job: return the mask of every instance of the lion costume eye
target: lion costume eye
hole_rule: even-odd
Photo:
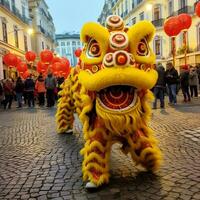
[[[95,57],[99,57],[101,55],[100,48],[100,47],[97,41],[93,39],[92,38],[89,42],[87,50],[87,56],[89,57],[93,57],[91,58]]]
[[[147,56],[149,54],[149,50],[146,39],[142,39],[139,43],[137,49],[137,54],[140,56]]]

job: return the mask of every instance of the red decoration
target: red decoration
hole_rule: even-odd
[[[82,52],[83,51],[79,48],[74,51],[76,52],[74,52],[76,57],[80,57]]]
[[[164,30],[167,35],[171,37],[176,36],[179,34],[182,28],[181,22],[179,21],[178,17],[171,17],[165,22],[164,26]]]
[[[37,72],[39,73],[43,73],[47,71],[48,67],[48,65],[46,65],[46,64],[41,62],[40,60],[37,64]]]
[[[195,10],[196,15],[199,17],[200,17],[200,3],[199,1],[196,5]]]
[[[20,76],[24,79],[26,79],[30,74],[28,70],[23,73],[20,73]]]
[[[18,62],[17,56],[11,53],[9,53],[5,55],[4,54],[3,59],[4,63],[9,67],[13,67],[17,65],[17,60]]]
[[[24,62],[20,62],[16,67],[19,73],[23,73],[28,70],[27,64]]]
[[[16,66],[23,61],[18,57],[17,58]]]
[[[60,62],[61,60],[61,58],[59,57],[54,57],[52,61],[52,65],[53,64],[57,62]]]
[[[34,62],[36,58],[36,53],[32,51],[27,51],[29,52],[26,52],[25,56],[27,61],[30,62]]]
[[[41,61],[45,63],[49,63],[52,62],[53,58],[53,53],[49,50],[43,50],[40,54]]]
[[[181,24],[182,30],[186,30],[189,29],[192,23],[192,17],[189,15],[185,13],[178,15],[178,18]]]
[[[52,70],[53,72],[57,72],[62,71],[62,64],[59,62],[57,62],[52,65]]]

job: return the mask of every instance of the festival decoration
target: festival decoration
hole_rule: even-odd
[[[20,76],[24,79],[26,79],[30,74],[28,70],[23,73],[20,73]]]
[[[40,58],[42,62],[47,64],[51,63],[51,62],[53,59],[53,53],[49,50],[43,50],[42,52],[41,50],[40,57]]]
[[[176,48],[176,41],[175,37],[181,32],[182,28],[182,24],[178,18],[178,17],[174,16],[176,17],[170,17],[166,22],[165,20],[164,26],[164,30],[166,34],[170,37],[171,37],[172,54],[173,56],[173,63],[174,67],[175,65]]]
[[[179,15],[178,14],[178,18],[181,24],[182,29],[183,33],[183,44],[184,50],[185,66],[187,65],[187,49],[188,51],[187,44],[187,34],[188,30],[190,27],[192,23],[192,17],[188,14],[184,13]]]
[[[17,64],[19,65],[16,66],[16,70],[17,69],[19,73],[23,73],[28,70],[27,64],[25,62],[21,62]]]
[[[80,57],[82,51],[79,47],[78,49],[76,49],[74,53],[76,57]]]
[[[15,67],[18,61],[18,60],[17,56],[11,53],[9,53],[5,55],[4,54],[3,59],[4,63],[8,66],[6,67],[11,67],[9,68]]]
[[[195,12],[198,17],[200,17],[200,2],[197,2],[195,9]]]
[[[55,62],[60,62],[61,60],[61,58],[59,57],[54,57],[52,60],[52,64],[57,63]]]
[[[41,62],[40,60],[37,64],[37,72],[39,73],[43,73],[47,71],[48,67],[48,65],[46,65],[46,64]]]
[[[25,55],[26,60],[31,63],[33,63],[35,61],[36,57],[36,53],[32,51],[27,51]]]
[[[71,69],[70,75],[62,85],[62,89],[59,93],[60,97],[56,114],[57,128],[59,133],[67,132],[72,128],[74,119],[73,112],[77,113],[83,125],[83,131],[85,144],[80,153],[85,157],[82,164],[83,178],[87,182],[86,188],[96,187],[109,182],[109,160],[112,143],[121,142],[122,146],[122,152],[131,155],[133,160],[147,169],[155,172],[159,167],[161,160],[161,152],[157,146],[157,142],[153,136],[153,131],[148,127],[148,123],[151,116],[151,108],[149,102],[153,99],[153,95],[150,90],[155,84],[157,80],[157,73],[154,69],[155,60],[156,58],[149,45],[155,32],[154,26],[148,21],[141,21],[131,27],[124,29],[124,22],[119,16],[113,15],[107,18],[106,24],[106,28],[97,23],[88,23],[83,26],[81,33],[81,39],[85,47],[82,51],[80,56],[81,64]]]

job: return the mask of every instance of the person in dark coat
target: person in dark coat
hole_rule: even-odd
[[[9,78],[5,80],[3,84],[3,88],[5,97],[4,104],[4,109],[6,109],[8,104],[8,110],[9,109],[11,109],[12,101],[13,101],[14,91],[14,85],[11,79],[9,79]]]
[[[182,101],[186,102],[190,102],[191,100],[189,90],[189,69],[187,65],[183,65],[181,68],[180,75],[180,84],[181,88],[184,98],[184,100]]]
[[[22,98],[24,90],[24,84],[21,78],[22,77],[18,77],[17,82],[16,80],[15,91],[18,104],[18,107],[16,108],[21,108],[22,106]]]
[[[176,96],[177,90],[177,86],[179,78],[178,79],[178,74],[177,70],[176,70],[171,62],[169,62],[166,67],[167,67],[166,73],[165,74],[165,78],[168,90],[169,96],[169,103],[171,104],[175,104],[173,105],[177,104],[177,100]]]
[[[35,84],[32,78],[32,75],[29,75],[25,81],[24,88],[26,92],[28,102],[28,106],[31,107],[32,104],[33,108],[35,106],[34,95]]]
[[[199,82],[198,77],[197,69],[193,67],[191,67],[189,74],[189,82],[191,95],[192,99],[194,95],[197,99],[198,95],[198,86]]]
[[[156,70],[158,74],[158,79],[153,91],[155,98],[155,100],[153,104],[153,109],[156,109],[157,107],[157,99],[161,100],[160,101],[160,108],[164,108],[165,106],[164,102],[164,98],[165,84],[166,86],[165,79],[165,70],[163,66],[161,65],[163,64],[158,64],[158,67],[157,65]]]

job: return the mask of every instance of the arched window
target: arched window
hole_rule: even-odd
[[[156,55],[157,58],[158,56],[158,58],[162,56],[162,38],[161,37],[157,35],[156,37],[155,35],[154,42],[154,51]]]

